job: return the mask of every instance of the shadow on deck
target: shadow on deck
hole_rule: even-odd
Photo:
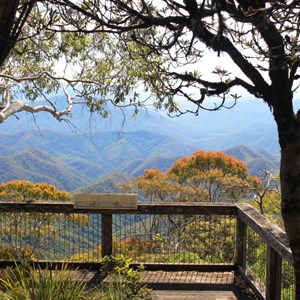
[[[241,277],[233,272],[207,272],[185,271],[170,272],[162,271],[145,271],[141,280],[142,283],[152,289],[153,300],[177,300],[181,299],[188,300],[255,300],[257,299],[251,290],[241,278]],[[109,277],[104,277],[98,272],[94,272],[83,270],[78,271],[78,280],[82,280],[87,282],[91,286],[97,285],[97,284],[109,282]]]

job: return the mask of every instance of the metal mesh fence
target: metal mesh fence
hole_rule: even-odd
[[[113,238],[113,254],[119,253],[130,256],[136,262],[187,263],[233,263],[235,256],[235,230],[236,218],[232,216],[216,216],[164,215],[130,214],[115,214],[113,218],[112,234]],[[19,259],[24,257],[40,260],[100,262],[102,249],[101,238],[101,214],[88,214],[38,213],[32,212],[9,213],[0,213],[0,260],[12,258]]]
[[[267,248],[266,244],[260,236],[252,230],[253,229],[248,228],[247,236],[246,265],[246,273],[248,276],[263,295],[265,295],[266,279],[266,268]]]
[[[286,300],[295,299],[295,277],[293,268],[291,264],[285,260],[283,260],[282,263],[282,269],[281,288],[281,298],[282,300]]]
[[[139,262],[187,263],[233,263],[235,254],[235,225],[236,221],[235,217],[227,216],[195,216],[173,215],[116,215],[114,218],[114,253],[130,254],[134,261]]]
[[[252,229],[248,228],[247,239],[247,248],[246,255],[247,253],[246,264],[246,273],[251,280],[254,284],[260,291],[262,295],[266,295],[266,291],[267,261],[267,243],[256,233]],[[294,299],[295,295],[295,278],[293,268],[291,264],[287,260],[283,259],[281,269],[281,300],[289,300]]]
[[[24,258],[41,261],[74,261],[88,263],[100,262],[102,258],[102,253],[122,254],[131,258],[132,262],[139,263],[215,265],[223,264],[232,266],[246,253],[246,274],[263,295],[266,295],[267,267],[267,251],[268,246],[262,236],[268,239],[270,231],[264,231],[264,227],[260,225],[253,225],[250,221],[238,219],[235,213],[230,210],[228,215],[219,210],[211,210],[205,206],[199,206],[196,213],[188,207],[171,208],[170,214],[164,214],[161,206],[158,214],[154,214],[156,207],[145,207],[139,211],[127,213],[114,212],[111,219],[110,214],[106,212],[102,215],[93,211],[88,213],[84,209],[82,213],[74,212],[67,206],[68,212],[63,213],[61,208],[55,210],[52,205],[49,212],[37,212],[30,208],[25,207],[29,212],[15,211],[12,206],[7,212],[0,212],[0,260],[4,262],[10,260],[18,260]],[[289,254],[284,254],[282,265],[281,280],[281,299],[293,299],[295,292],[293,268],[290,264]],[[241,239],[241,228],[237,224],[237,220],[247,228],[246,250],[238,244],[243,240],[237,240],[237,236]],[[256,212],[252,214],[259,220]],[[252,229],[260,228],[257,233]],[[107,240],[106,235],[111,235]]]
[[[22,212],[18,213],[9,213],[0,213],[0,259],[20,259],[24,258],[53,261],[56,260],[89,260],[95,252],[99,252],[97,248],[101,234],[100,215],[78,214],[48,213],[37,213],[33,212],[27,213]]]

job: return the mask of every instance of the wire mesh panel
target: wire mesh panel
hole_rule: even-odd
[[[285,260],[283,260],[282,265],[282,269],[281,288],[281,298],[282,300],[286,300],[295,299],[295,277],[293,267],[290,263]]]
[[[113,220],[114,246],[114,253],[120,253],[131,256],[135,262],[182,263],[233,263],[235,255],[235,230],[236,218],[232,216],[202,216],[168,215],[115,215]]]
[[[265,241],[255,232],[252,229],[248,228],[247,237],[246,263],[246,273],[248,276],[263,295],[265,295],[266,289],[266,271],[267,251],[267,247]]]
[[[94,214],[74,214],[52,213],[37,213],[33,212],[27,213],[23,212],[13,213],[0,213],[0,259],[23,259],[25,258],[39,260],[64,260],[93,261],[99,260],[100,256],[101,248],[99,248],[101,237],[100,215]]]

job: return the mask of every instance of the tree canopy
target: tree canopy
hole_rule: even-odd
[[[20,1],[14,0],[7,7],[14,7],[10,14],[14,16],[13,29],[9,25],[11,20],[3,17],[3,34],[9,34],[11,52],[2,54],[3,60],[0,76],[2,83],[2,106],[0,122],[20,111],[36,112],[47,111],[60,120],[71,112],[74,103],[85,103],[94,111],[102,112],[104,116],[108,115],[107,102],[118,106],[135,105],[137,111],[146,97],[139,97],[138,88],[143,88],[157,108],[165,108],[178,115],[188,112],[198,113],[200,108],[214,110],[227,105],[231,107],[239,97],[237,87],[245,90],[256,98],[262,98],[272,109],[277,123],[282,123],[282,119],[289,120],[294,116],[292,101],[294,91],[297,87],[298,54],[298,19],[299,5],[297,1],[288,1],[284,3],[276,1],[200,1],[145,1],[141,0],[125,1],[118,0],[108,1],[81,0],[76,2],[67,0],[54,0],[42,1],[34,0]],[[65,92],[64,106],[49,100],[48,93]],[[178,99],[185,99],[196,106],[185,111],[179,104]],[[217,61],[208,71],[200,65],[208,59]],[[45,100],[41,106],[26,101],[34,101],[41,98]],[[218,97],[213,102],[204,100],[210,96]],[[273,97],[287,99],[286,105]],[[226,63],[229,58],[232,62],[231,67]],[[227,98],[235,101],[226,104]],[[20,92],[24,97],[21,102]]]
[[[55,186],[44,183],[33,183],[29,181],[21,180],[14,180],[9,182],[1,184],[0,187],[0,200],[27,201],[49,200],[58,201],[71,201],[71,194],[67,192],[58,190]]]
[[[243,199],[246,199],[249,194],[262,185],[258,178],[249,175],[246,165],[235,158],[220,152],[213,152],[197,151],[189,157],[184,157],[175,162],[172,167],[168,169],[166,173],[162,173],[159,169],[154,169],[146,170],[143,176],[136,178],[132,184],[122,184],[123,188],[128,189],[134,188],[141,192],[144,196],[153,201],[191,201],[230,202],[236,202]]]

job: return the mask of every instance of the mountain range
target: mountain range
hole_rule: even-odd
[[[266,106],[259,102],[245,100],[230,110],[225,109],[218,112],[212,112],[202,111],[199,116],[191,115],[184,115],[180,117],[170,118],[161,112],[142,110],[135,119],[131,117],[133,113],[132,109],[122,110],[111,108],[111,118],[107,120],[95,114],[91,115],[86,109],[78,108],[73,112],[73,118],[65,122],[58,122],[47,114],[37,114],[33,120],[32,115],[20,114],[17,119],[11,119],[0,125],[0,162],[3,170],[0,175],[0,182],[4,182],[14,179],[26,179],[34,182],[42,181],[54,184],[59,188],[71,191],[81,189],[85,191],[100,191],[102,186],[104,192],[116,182],[142,175],[145,169],[154,168],[159,168],[163,171],[167,170],[176,160],[183,156],[190,155],[197,150],[223,151],[247,163],[251,174],[256,174],[266,169],[270,170],[274,173],[278,172],[279,151],[275,126],[270,112]]]

